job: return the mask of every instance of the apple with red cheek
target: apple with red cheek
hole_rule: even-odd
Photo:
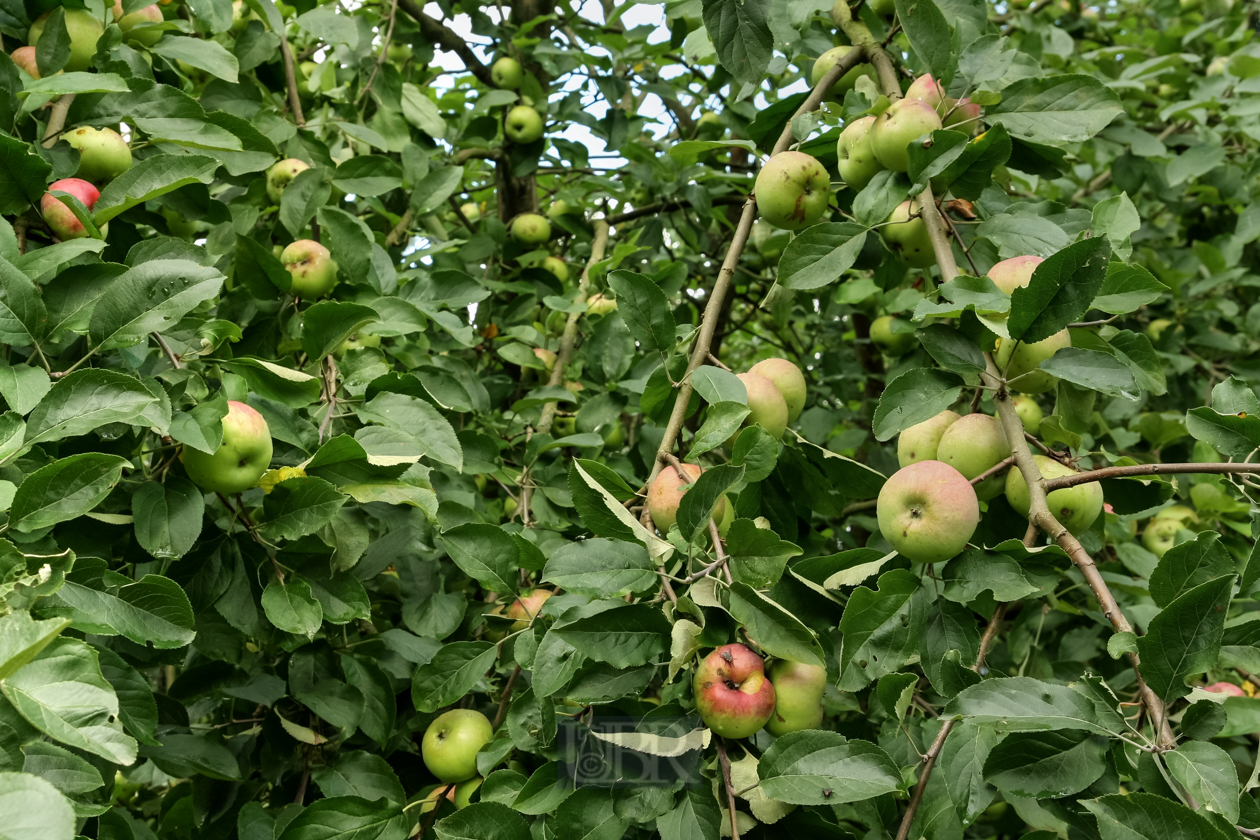
[[[710,653],[702,662],[696,672],[693,684],[697,708],[706,727],[716,734],[725,738],[744,738],[753,735],[770,721],[776,706],[776,695],[774,686],[766,676],[762,658],[742,644],[728,644]]]
[[[56,192],[64,192],[78,199],[89,211],[93,209],[100,196],[99,190],[88,181],[77,178],[68,178],[53,182],[41,200],[41,210],[44,220],[60,240],[83,238],[88,236],[87,230],[70,208],[55,195]]]

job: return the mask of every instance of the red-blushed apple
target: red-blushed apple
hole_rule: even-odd
[[[36,57],[36,48],[32,46],[26,46],[15,49],[10,56],[16,66],[36,80],[41,78]]]
[[[947,101],[946,90],[935,80],[931,74],[925,74],[916,78],[905,92],[903,99],[923,101],[939,113],[943,113],[942,105]]]
[[[943,123],[944,127],[962,131],[967,134],[975,134],[980,126],[981,106],[967,98],[957,100],[947,100]]]
[[[523,69],[518,60],[507,56],[497,59],[492,65],[490,73],[492,82],[497,88],[514,90],[520,87],[524,79]]]
[[[223,419],[223,436],[221,444],[212,455],[186,445],[182,449],[180,458],[188,475],[195,484],[204,490],[229,495],[239,493],[256,485],[269,466],[272,455],[273,445],[267,422],[259,412],[243,402],[228,401],[228,412]]]
[[[998,262],[989,269],[987,275],[1001,291],[1010,296],[1015,289],[1028,286],[1036,267],[1044,262],[1044,258],[1033,255],[1022,255]]]
[[[898,260],[909,266],[917,268],[927,268],[935,265],[936,259],[930,235],[924,222],[920,215],[917,201],[905,201],[898,205],[889,215],[884,226],[879,229],[885,242]]]
[[[338,265],[332,258],[327,248],[313,240],[297,240],[285,247],[280,256],[281,261],[290,274],[291,280],[290,294],[307,299],[318,298],[328,293],[337,283]]]
[[[934,563],[951,559],[965,548],[979,522],[980,515],[978,498],[970,483],[953,467],[936,460],[927,460],[913,464],[894,473],[882,487],[877,499],[877,518],[881,533],[898,553],[913,562]]]
[[[777,659],[769,668],[769,680],[774,685],[776,698],[775,710],[765,728],[776,737],[804,729],[817,729],[822,723],[824,712],[821,701],[826,687],[826,669],[820,666]]]
[[[504,613],[505,617],[513,619],[514,623],[509,627],[509,632],[517,632],[525,629],[539,613],[546,601],[554,595],[554,591],[540,588],[517,597],[508,607]]]
[[[874,79],[874,69],[869,63],[859,63],[843,74],[830,89],[827,93],[828,98],[837,99],[842,99],[847,92],[854,89],[859,78],[866,76]],[[811,87],[816,87],[822,79],[852,47],[846,46],[840,46],[826,51],[816,60],[811,71]]]
[[[544,132],[544,126],[543,119],[533,107],[526,105],[519,105],[510,109],[505,117],[504,128],[505,133],[513,142],[525,144],[533,142],[541,138]]]
[[[647,505],[654,524],[661,533],[665,533],[677,522],[677,512],[683,496],[691,484],[698,480],[703,471],[699,465],[684,463],[682,469],[688,480],[683,480],[672,465],[665,466],[653,481],[647,493]],[[725,512],[726,504],[724,496],[716,502],[712,511],[712,517],[721,520]]]
[[[97,188],[88,181],[77,178],[68,178],[53,182],[41,200],[41,212],[44,220],[60,240],[66,240],[88,237],[88,232],[69,207],[52,193],[57,192],[64,192],[76,198],[90,211],[94,208],[100,194]]]
[[[566,281],[569,277],[569,270],[567,264],[560,258],[553,256],[548,256],[541,262],[541,267],[549,272],[562,282]]]
[[[1077,535],[1089,529],[1103,510],[1103,492],[1099,482],[1090,482],[1073,487],[1056,490],[1047,495],[1047,504],[1050,512],[1072,535]],[[1027,517],[1030,509],[1030,494],[1021,472],[1017,467],[1008,470],[1005,489],[1006,497],[1012,508],[1022,516]],[[1035,461],[1043,477],[1049,479],[1074,475],[1077,471],[1052,458],[1036,454]]]
[[[928,420],[910,427],[901,432],[898,439],[898,455],[899,467],[904,468],[921,461],[936,460],[940,441],[946,430],[961,417],[952,410],[945,410]]]
[[[786,400],[773,381],[763,375],[751,372],[736,375],[744,385],[747,393],[747,404],[751,412],[744,422],[745,426],[758,425],[775,439],[781,438],[788,424],[789,411]]]
[[[871,132],[871,143],[875,156],[885,168],[900,172],[906,172],[909,166],[909,156],[908,147],[911,142],[942,128],[942,119],[932,105],[917,99],[903,99],[893,103],[878,116]]]
[[[593,316],[603,316],[617,310],[617,300],[606,297],[602,294],[598,293],[587,299],[587,314]]]
[[[268,169],[266,179],[266,187],[267,195],[274,204],[280,203],[283,192],[299,173],[310,168],[304,161],[294,158],[288,158],[277,162]]]
[[[510,226],[510,232],[514,240],[523,245],[537,245],[547,242],[551,237],[551,224],[544,216],[533,213],[523,213],[513,219]]]
[[[786,230],[800,230],[818,222],[827,208],[831,196],[830,178],[825,168],[812,156],[798,151],[785,151],[771,158],[758,174],[755,184],[757,205],[761,218],[773,225]]]
[[[476,757],[480,749],[492,739],[493,731],[490,721],[480,712],[469,709],[454,709],[436,717],[426,730],[422,740],[422,755],[424,763],[432,774],[443,782],[462,782],[477,776]]]
[[[1011,455],[1011,449],[1000,423],[993,417],[979,413],[973,413],[962,417],[946,429],[939,442],[936,459],[953,467],[970,481]],[[975,487],[977,496],[982,502],[991,499],[1003,492],[1005,481],[1001,473],[989,477]]]
[[[900,357],[919,345],[913,327],[910,321],[890,315],[884,315],[874,320],[870,325],[869,334],[871,341],[886,354],[892,357]]]
[[[884,168],[875,157],[871,141],[871,130],[875,123],[875,116],[866,116],[849,123],[842,132],[837,142],[838,171],[845,184],[855,190],[861,190]]]
[[[70,38],[70,55],[63,69],[67,72],[83,72],[90,68],[92,59],[96,51],[97,42],[104,30],[102,22],[85,9],[66,9],[64,20],[66,30]],[[28,32],[28,45],[33,47],[37,46],[49,15],[45,13],[33,22]]]
[[[1022,394],[1017,394],[1012,399],[1017,415],[1020,419],[1025,431],[1029,434],[1038,435],[1041,420],[1043,419],[1044,413],[1041,407],[1032,397]]]
[[[1058,377],[1039,368],[1042,363],[1052,357],[1058,350],[1072,346],[1069,332],[1066,328],[1046,339],[1031,344],[1000,338],[994,359],[999,369],[1005,371],[1007,381],[1011,388],[1025,394],[1040,394],[1052,390],[1058,382]]]
[[[1204,691],[1215,693],[1219,693],[1234,697],[1243,697],[1247,696],[1246,692],[1239,686],[1232,683],[1221,681],[1204,687]]]
[[[751,736],[768,723],[774,713],[776,702],[775,686],[766,677],[762,658],[742,644],[728,644],[710,653],[701,663],[695,673],[693,685],[697,709],[706,727],[719,736],[736,739]]]
[[[99,130],[89,126],[83,126],[64,134],[64,139],[81,154],[76,177],[89,181],[96,185],[104,185],[132,167],[132,154],[125,140],[113,129],[106,127]]]
[[[807,385],[804,375],[799,367],[791,361],[780,358],[773,358],[763,360],[752,366],[748,372],[767,378],[777,387],[783,397],[788,409],[787,423],[792,423],[800,416],[807,398]]]
[[[161,37],[164,31],[146,24],[161,24],[164,19],[159,6],[155,4],[141,8],[128,14],[124,14],[121,0],[115,0],[112,10],[113,19],[128,39],[146,46],[153,46]]]

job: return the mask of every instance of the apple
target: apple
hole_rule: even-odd
[[[697,708],[704,723],[713,733],[725,738],[743,738],[753,735],[770,721],[776,707],[776,694],[774,684],[765,676],[763,659],[742,644],[728,644],[710,653],[701,663],[695,673],[693,687]]]
[[[1247,696],[1246,692],[1239,686],[1228,682],[1218,682],[1207,686],[1202,690],[1213,693],[1220,693],[1235,697],[1243,697]]]
[[[10,56],[16,66],[28,74],[33,79],[40,79],[41,75],[39,71],[36,56],[36,48],[33,46],[26,46],[15,49]]]
[[[995,358],[998,369],[1006,371],[1007,382],[1012,388],[1026,394],[1037,394],[1044,393],[1054,388],[1058,378],[1047,372],[1039,370],[1039,366],[1060,349],[1072,346],[1069,332],[1066,328],[1042,341],[1030,344],[999,338]]]
[[[1012,400],[1013,404],[1025,431],[1029,434],[1036,435],[1039,431],[1041,421],[1044,415],[1042,408],[1033,398],[1022,394],[1014,396]]]
[[[841,76],[827,93],[828,97],[841,100],[847,92],[854,89],[859,78],[863,76],[874,78],[874,69],[869,63],[859,63]],[[839,46],[825,52],[815,61],[811,73],[811,87],[816,87],[825,75],[834,67],[836,63],[852,49],[850,46]]]
[[[404,64],[413,57],[413,50],[411,45],[405,43],[391,42],[386,51],[387,59],[397,67]]]
[[[44,220],[60,240],[66,240],[88,237],[88,232],[69,207],[52,193],[59,191],[67,193],[75,197],[90,211],[94,208],[100,194],[97,188],[88,181],[77,178],[68,178],[53,182],[41,200],[41,212]]]
[[[576,433],[576,418],[571,416],[556,416],[553,422],[553,429],[556,437],[559,438],[567,437]]]
[[[905,92],[904,99],[909,100],[918,100],[926,103],[939,113],[942,111],[942,106],[947,100],[946,92],[942,85],[934,79],[931,74],[925,74],[916,78]]]
[[[954,423],[960,419],[960,415],[951,410],[945,410],[928,420],[910,427],[899,433],[897,452],[899,467],[904,468],[921,461],[936,460],[940,441],[946,430]]]
[[[885,168],[900,172],[906,172],[909,165],[908,147],[910,143],[943,127],[941,117],[932,105],[917,99],[903,99],[893,103],[877,117],[871,132],[871,143],[875,156]]]
[[[788,410],[787,423],[793,423],[800,415],[807,399],[807,384],[801,369],[795,364],[788,360],[780,358],[770,358],[757,363],[750,368],[749,373],[759,375],[768,379],[777,387],[784,399]]]
[[[101,185],[114,179],[132,167],[132,154],[126,141],[113,129],[106,127],[99,130],[84,125],[64,135],[64,139],[81,154],[76,177]]]
[[[763,375],[751,371],[735,375],[743,382],[747,392],[747,404],[751,412],[744,422],[745,426],[756,425],[760,426],[775,439],[781,438],[788,424],[789,411],[786,399],[772,380]]]
[[[794,662],[787,660],[778,660],[772,664],[769,670],[769,679],[775,689],[776,703],[774,712],[765,728],[776,737],[804,729],[816,729],[821,725],[824,715],[822,700],[826,685],[826,669],[820,666]]]
[[[523,630],[529,626],[531,621],[538,615],[546,601],[554,595],[554,591],[540,588],[516,598],[504,613],[505,617],[513,619],[514,623],[509,628],[509,632],[517,632]]]
[[[937,460],[953,467],[969,481],[993,467],[1011,454],[1011,447],[999,422],[993,417],[978,412],[962,417],[947,428],[941,438],[937,449]],[[1002,494],[1004,487],[1004,477],[999,474],[988,478],[975,487],[977,497],[983,502]]]
[[[580,208],[571,205],[566,201],[562,199],[553,202],[550,206],[547,213],[548,218],[554,221],[561,217],[580,213]]]
[[[172,236],[187,240],[191,240],[199,230],[199,223],[183,216],[168,207],[162,207],[159,212],[165,221],[169,231]]]
[[[232,22],[229,29],[233,33],[238,34],[245,31],[250,20],[259,20],[257,14],[242,0],[233,0],[232,5]]]
[[[884,315],[874,320],[871,324],[869,331],[871,341],[886,354],[892,357],[900,357],[918,345],[918,341],[915,335],[912,325],[907,320],[888,315]]]
[[[551,237],[551,224],[545,217],[535,213],[524,213],[519,215],[511,222],[510,233],[517,242],[526,245],[537,245],[548,241]]]
[[[1173,322],[1168,319],[1155,319],[1150,322],[1144,330],[1152,342],[1158,342],[1165,331],[1170,327],[1174,326]]]
[[[239,493],[256,485],[270,464],[273,448],[272,440],[266,420],[259,412],[243,402],[228,401],[228,412],[222,420],[223,435],[221,444],[212,455],[186,445],[182,449],[180,458],[190,479],[203,490],[229,495]]]
[[[533,352],[538,359],[543,362],[545,368],[548,372],[553,371],[558,358],[556,352],[545,348],[534,348]]]
[[[518,105],[509,110],[505,118],[504,129],[506,135],[514,142],[523,144],[535,142],[544,134],[544,125],[541,117],[535,109],[527,105]]]
[[[682,498],[690,484],[698,480],[703,471],[699,465],[683,463],[682,468],[689,481],[684,481],[678,476],[677,471],[672,465],[664,467],[648,489],[647,505],[654,524],[661,533],[665,533],[677,522],[677,511]],[[724,497],[718,500],[713,507],[712,516],[720,520],[724,517],[726,506]]]
[[[856,190],[861,190],[884,168],[875,157],[871,142],[871,130],[875,123],[875,116],[866,116],[852,122],[845,127],[837,142],[838,170],[846,185]]]
[[[1044,262],[1043,258],[1033,255],[1024,255],[1001,261],[992,266],[987,275],[1002,292],[1009,296],[1018,288],[1027,287],[1037,266]]]
[[[561,259],[554,256],[548,256],[541,262],[541,267],[552,274],[563,283],[569,278],[569,270],[567,264]]]
[[[335,358],[341,358],[346,352],[368,348],[379,348],[381,344],[381,336],[361,331],[347,337],[334,352]]]
[[[103,33],[104,28],[101,21],[84,9],[65,9],[65,26],[70,38],[70,55],[63,69],[68,72],[83,72],[90,68],[92,59],[96,51],[97,42]],[[48,16],[47,12],[33,22],[28,33],[28,45],[36,47],[43,32]]]
[[[608,314],[617,310],[617,300],[606,297],[602,293],[598,293],[587,299],[587,314],[593,316],[603,316]]]
[[[943,126],[947,128],[958,128],[969,134],[975,134],[980,126],[979,120],[982,112],[979,104],[971,102],[969,98],[963,98],[959,100],[948,99],[946,103],[946,112],[943,118]]]
[[[1173,505],[1157,513],[1149,522],[1143,532],[1142,539],[1143,545],[1156,556],[1162,558],[1167,551],[1174,546],[1177,532],[1188,525],[1200,521],[1197,513],[1192,509],[1183,505]]]
[[[290,293],[297,297],[311,299],[320,297],[328,293],[338,282],[338,265],[332,258],[328,249],[321,244],[312,240],[297,240],[285,247],[280,256],[281,261],[289,272],[291,277]]]
[[[953,467],[936,460],[925,460],[900,469],[889,478],[878,494],[876,510],[880,531],[897,552],[912,562],[935,563],[951,559],[964,549],[977,527],[980,515],[978,498],[969,481]]]
[[[306,163],[299,159],[289,158],[278,162],[268,169],[266,179],[266,188],[268,196],[274,204],[279,204],[283,192],[298,174],[310,168]]]
[[[480,749],[492,739],[493,731],[490,721],[480,712],[469,709],[454,709],[439,716],[429,725],[422,739],[422,755],[425,765],[434,776],[446,783],[462,782],[477,776],[476,757]]]
[[[1209,63],[1206,73],[1209,76],[1221,75],[1225,73],[1229,60],[1229,56],[1218,56]]]
[[[624,426],[620,422],[616,422],[603,425],[595,430],[603,437],[605,447],[612,449],[619,449],[624,445],[626,437]]]
[[[868,4],[869,8],[881,18],[885,20],[890,20],[896,15],[894,0],[873,0]]]
[[[509,57],[502,57],[495,61],[491,67],[490,73],[492,82],[496,87],[503,89],[519,89],[524,79],[523,67],[516,59]]]
[[[930,236],[925,223],[919,215],[919,207],[917,202],[908,200],[898,205],[889,215],[884,226],[880,230],[886,244],[900,262],[916,268],[928,268],[935,264],[936,259]]]
[[[163,22],[164,18],[160,9],[157,4],[144,7],[129,14],[124,14],[121,0],[115,0],[112,10],[113,19],[128,39],[146,46],[152,46],[161,38],[163,31],[146,24],[159,24]]]
[[[480,206],[473,202],[469,202],[461,205],[460,209],[464,216],[470,224],[475,224],[481,219],[482,213]]]
[[[1047,495],[1047,503],[1050,511],[1056,519],[1074,535],[1080,534],[1089,528],[1101,513],[1103,508],[1103,491],[1098,481],[1056,490]],[[1030,494],[1021,472],[1018,468],[1013,468],[1007,472],[1005,493],[1008,501],[1017,512],[1026,517],[1030,508]],[[1035,455],[1035,461],[1043,477],[1048,479],[1074,475],[1076,471],[1054,459],[1043,455]]]
[[[774,226],[787,230],[800,230],[816,223],[826,210],[830,199],[830,178],[825,168],[812,156],[798,151],[785,151],[771,158],[758,174],[755,185],[757,204],[761,217]]]

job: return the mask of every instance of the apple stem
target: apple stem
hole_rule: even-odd
[[[725,788],[727,793],[728,807],[731,825],[731,834],[732,840],[739,840],[740,835],[738,828],[735,794],[732,781],[730,762],[725,747],[724,740],[720,735],[715,738]]]

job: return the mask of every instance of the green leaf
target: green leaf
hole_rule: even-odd
[[[959,717],[1010,732],[1039,732],[1069,729],[1084,730],[1104,735],[1111,734],[1101,723],[1096,709],[1088,698],[1066,686],[1048,683],[1028,677],[1005,677],[986,680],[963,690],[947,704],[944,714],[950,717]]]
[[[32,774],[23,772],[0,772],[0,813],[5,814],[4,837],[8,840],[72,840],[76,835],[76,816],[70,801],[49,782]]]
[[[516,583],[519,564],[519,549],[510,535],[500,527],[486,524],[468,523],[446,531],[442,536],[443,544],[454,563],[467,575],[480,583],[485,589],[507,595],[516,591]]]
[[[1091,390],[1095,390],[1107,395],[1136,401],[1141,393],[1133,373],[1127,365],[1112,355],[1094,350],[1067,347],[1059,350],[1050,358],[1041,363],[1039,368],[1061,379]]]
[[[204,736],[180,733],[164,734],[161,745],[141,747],[141,756],[150,759],[167,774],[179,777],[189,777],[200,774],[209,778],[224,781],[235,781],[240,779],[239,763],[231,751],[212,735]]]
[[[206,72],[230,84],[234,84],[238,81],[239,64],[237,58],[219,43],[210,40],[174,35],[167,32],[160,40],[148,49],[173,61],[181,61]]]
[[[303,231],[310,222],[328,201],[331,195],[331,186],[325,181],[324,172],[318,168],[312,168],[301,171],[284,190],[280,200],[279,221],[294,239],[302,238]],[[350,271],[351,276],[357,276],[356,272]]]
[[[1110,743],[1107,738],[1081,730],[1062,730],[1047,732],[1012,733],[992,749],[984,764],[984,779],[1005,793],[1040,799],[1065,797],[1083,791],[1101,777],[1107,768],[1107,756]]]
[[[375,196],[382,195],[400,187],[402,183],[402,171],[396,163],[387,157],[376,155],[364,155],[347,160],[338,165],[332,176],[333,185],[345,192],[361,196]]]
[[[1000,257],[1009,258],[1026,254],[1049,256],[1068,246],[1071,240],[1055,222],[1043,216],[1028,212],[1010,212],[995,216],[980,223],[976,228],[976,235],[991,240],[998,248]]]
[[[769,588],[778,582],[789,559],[803,553],[800,547],[790,542],[781,540],[777,534],[768,528],[760,528],[751,520],[737,517],[731,525],[726,541],[729,559],[728,564],[735,581],[744,583],[753,588]]]
[[[612,608],[596,614],[559,624],[551,631],[578,650],[584,651],[589,658],[599,662],[607,662],[615,668],[630,668],[645,664],[664,654],[669,647],[670,625],[661,612],[647,604],[631,604]]]
[[[7,215],[24,212],[32,207],[38,207],[53,167],[34,152],[30,144],[6,134],[0,134],[0,211]]]
[[[1088,239],[1071,245],[1048,258],[1037,267],[1028,286],[1015,289],[1011,297],[1012,302],[1008,325],[1010,337],[1029,343],[1039,342],[1057,333],[1071,323],[1078,321],[1089,309],[1104,280],[1111,247],[1104,239]]]
[[[1113,251],[1121,260],[1127,260],[1132,252],[1132,246],[1129,241],[1130,236],[1140,228],[1141,220],[1138,211],[1126,191],[1099,202],[1093,209],[1091,228],[1095,233],[1106,237],[1110,243]]]
[[[762,790],[770,799],[797,805],[829,805],[857,802],[901,790],[901,772],[888,754],[874,744],[859,740],[847,740],[839,733],[815,730],[804,730],[781,736],[765,751],[757,768]]]
[[[265,499],[263,520],[259,524],[261,530],[270,536],[293,540],[314,533],[330,522],[348,498],[328,481],[312,476],[302,478],[291,478],[276,485]]]
[[[701,156],[708,152],[719,149],[738,148],[746,149],[750,152],[756,152],[756,146],[747,140],[734,139],[713,141],[699,140],[685,140],[674,144],[668,151],[669,156],[683,166],[695,165]]]
[[[462,641],[444,645],[430,662],[416,669],[412,682],[412,700],[417,710],[428,714],[454,702],[468,693],[493,665],[497,656],[497,647],[487,642]]]
[[[703,425],[697,431],[690,447],[690,457],[694,457],[717,448],[738,431],[750,411],[745,402],[722,401],[711,403],[707,408]]]
[[[929,368],[912,368],[894,379],[884,391],[874,414],[873,430],[878,441],[888,441],[909,427],[930,419],[948,408],[958,400],[964,383],[956,374]]]
[[[272,581],[262,593],[261,604],[268,620],[280,630],[312,639],[322,625],[323,614],[321,606],[312,594],[309,584],[301,579],[290,579],[283,582]]]
[[[709,792],[688,787],[681,794],[679,799],[672,810],[657,818],[656,827],[661,836],[661,840],[698,840],[698,838],[710,838],[719,836],[722,820],[722,815],[715,799]]]
[[[167,330],[199,305],[219,294],[225,278],[218,270],[183,260],[153,260],[136,266],[114,280],[96,306],[89,327],[89,338],[100,352],[146,342],[149,333]]]
[[[1214,666],[1219,653],[1226,612],[1229,604],[1235,577],[1232,573],[1184,591],[1148,623],[1147,633],[1137,641],[1142,664],[1142,672],[1148,685],[1166,704],[1190,692],[1185,680]]]
[[[87,253],[100,253],[105,247],[104,240],[91,238],[82,238],[55,243],[45,247],[29,251],[15,260],[13,264],[27,276],[34,280]],[[61,191],[57,190],[52,194],[60,196]]]
[[[1186,429],[1195,439],[1207,442],[1226,456],[1241,459],[1248,457],[1252,450],[1260,445],[1260,416],[1250,415],[1241,416],[1229,414],[1222,414],[1208,407],[1199,407],[1188,411],[1186,415]]]
[[[123,468],[130,466],[130,462],[118,456],[98,453],[83,453],[58,460],[32,473],[19,487],[10,508],[10,526],[18,531],[27,533],[75,518],[95,508],[110,493],[121,478]]]
[[[371,231],[361,219],[342,210],[331,207],[320,207],[317,214],[326,243],[338,262],[342,276],[361,282],[367,278],[371,269],[371,257],[375,243]]]
[[[863,226],[849,222],[837,223],[823,223],[810,227],[793,238],[785,248],[779,262],[779,282],[786,289],[809,291],[822,288],[840,280],[856,261],[865,243],[867,232]]]
[[[355,334],[365,325],[379,320],[379,315],[369,307],[358,304],[334,301],[321,301],[308,308],[303,315],[302,338],[303,349],[311,360],[321,360],[333,352],[351,335]]]
[[[177,559],[190,551],[201,533],[204,510],[203,492],[184,478],[169,476],[165,483],[147,482],[138,488],[131,499],[137,540],[148,553],[159,559]]]
[[[755,85],[761,81],[773,54],[773,41],[768,22],[769,6],[759,3],[744,3],[733,0],[702,0],[702,12],[704,24],[714,46],[719,62],[724,69],[741,82]]]
[[[129,209],[157,197],[192,184],[209,184],[213,179],[218,163],[213,157],[195,155],[158,155],[142,160],[112,181],[103,189],[94,209],[94,219],[99,226]]]
[[[310,374],[261,359],[246,357],[238,357],[224,363],[225,367],[245,378],[251,391],[266,399],[274,400],[292,408],[303,408],[318,399],[321,392],[320,380]]]
[[[326,797],[354,796],[370,802],[383,799],[391,804],[400,806],[406,803],[406,794],[394,770],[381,756],[361,751],[346,751],[339,754],[336,761],[313,769],[311,777]]]
[[[42,778],[64,794],[69,796],[88,793],[104,786],[104,781],[99,770],[94,766],[65,748],[46,742],[34,742],[23,746],[22,751],[24,755],[23,771]]]
[[[991,124],[1002,124],[1013,136],[1054,145],[1087,141],[1109,124],[1123,109],[1117,95],[1093,76],[1068,74],[1019,79],[1003,89],[1001,102],[986,109],[985,120]]]
[[[677,510],[677,525],[685,541],[693,542],[703,530],[707,532],[714,508],[729,488],[743,480],[745,473],[744,466],[719,465],[703,472],[698,479],[687,487]]]
[[[44,336],[48,314],[44,303],[32,281],[14,265],[0,257],[0,341],[18,346],[38,345],[40,339]]]
[[[400,430],[412,436],[423,454],[434,461],[452,466],[458,471],[462,471],[463,461],[462,448],[451,424],[428,401],[408,395],[384,392],[374,397],[359,409],[359,417],[366,422],[374,422]]]
[[[1221,815],[1232,824],[1239,822],[1239,804],[1240,786],[1233,759],[1219,746],[1201,741],[1191,741],[1179,745],[1176,750],[1165,753],[1163,757],[1170,775],[1203,806]]]
[[[839,689],[849,691],[859,690],[880,677],[900,670],[914,656],[924,632],[929,595],[916,576],[906,569],[885,572],[878,580],[878,592],[862,586],[853,591],[840,622],[843,640],[838,657],[840,668]]]
[[[1082,800],[1081,804],[1096,817],[1099,836],[1104,840],[1224,840],[1228,836],[1219,830],[1207,819],[1180,803],[1160,795],[1149,793],[1133,793],[1127,795],[1113,794],[1093,800]]]
[[[608,278],[609,286],[617,297],[618,311],[634,338],[650,350],[667,356],[671,354],[675,341],[675,320],[667,298],[656,283],[646,276],[629,271],[619,270],[611,273]]]
[[[948,88],[953,78],[957,64],[957,57],[954,51],[955,42],[951,28],[940,8],[933,0],[896,0],[897,19],[901,22],[912,49],[921,61],[925,71],[930,72],[943,87]]]
[[[65,23],[65,8],[58,6],[44,19],[44,28],[36,44],[36,62],[40,77],[51,77],[63,70],[71,55],[71,39]]]
[[[69,620],[58,618],[36,621],[26,612],[12,612],[0,619],[0,680],[9,677],[33,659],[58,636],[69,624]]]
[[[1203,531],[1196,539],[1173,546],[1161,557],[1158,564],[1149,577],[1149,590],[1152,598],[1159,607],[1167,607],[1177,598],[1194,587],[1234,573],[1236,565],[1221,542],[1220,534],[1214,531]]]
[[[116,653],[106,648],[96,648],[102,674],[114,689],[119,702],[119,718],[128,732],[143,744],[154,745],[158,742],[154,738],[158,722],[158,713],[155,699],[147,677],[141,675],[137,669],[127,663]]]
[[[647,591],[656,585],[658,579],[645,547],[636,543],[599,538],[595,538],[567,544],[557,550],[547,559],[542,578],[570,592],[595,598],[606,598]]]
[[[276,840],[406,840],[409,825],[408,819],[398,804],[375,802],[356,796],[335,796],[316,801],[297,816],[276,836]]]
[[[445,137],[447,130],[447,123],[442,117],[437,106],[425,92],[411,82],[404,82],[402,86],[401,103],[404,117],[409,122],[432,137],[439,139]]]
[[[437,840],[529,840],[531,836],[528,823],[517,813],[503,804],[491,802],[479,802],[468,806],[451,815],[437,821],[433,828]],[[576,836],[597,840],[603,836],[595,833],[584,833]]]
[[[991,727],[977,725],[970,721],[964,720],[956,723],[950,733],[940,754],[938,763],[959,819],[965,824],[970,824],[992,803],[996,794],[995,789],[984,778],[983,768],[989,754],[1002,736]]]
[[[1144,267],[1114,262],[1109,265],[1107,275],[1100,289],[1091,306],[1109,314],[1128,314],[1156,300],[1169,289],[1158,280]]]
[[[943,324],[930,324],[919,329],[916,334],[924,348],[940,365],[962,376],[974,376],[985,370],[985,363],[983,354],[976,342],[960,331]]]
[[[55,76],[45,77],[28,83],[23,90],[23,95],[53,98],[70,94],[109,93],[125,93],[129,91],[126,81],[123,77],[112,73],[71,72]]]
[[[29,446],[85,434],[108,424],[134,422],[142,419],[157,403],[156,397],[140,380],[117,371],[101,369],[84,369],[73,373],[59,380],[28,416],[24,442]]]
[[[196,632],[192,606],[183,589],[169,578],[149,573],[138,581],[121,586],[116,593],[102,591],[68,580],[54,597],[70,609],[64,613],[59,606],[53,609],[72,620],[76,628],[102,635],[121,635],[140,645],[151,644],[158,649],[171,649],[186,646],[195,638]]]
[[[736,582],[731,585],[729,599],[730,612],[737,622],[745,626],[761,648],[774,656],[802,663],[825,666],[825,653],[814,633],[795,616],[781,605],[744,583]]]

